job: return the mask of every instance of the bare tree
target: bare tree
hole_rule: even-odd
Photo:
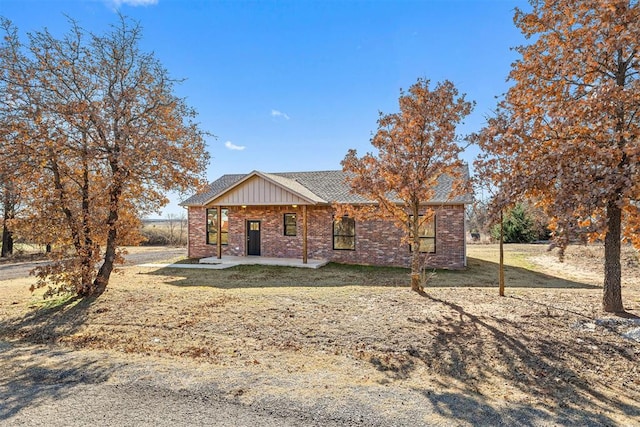
[[[171,245],[175,245],[175,238],[176,218],[175,214],[170,213],[166,215],[167,220],[166,220],[168,228],[168,244]]]
[[[179,216],[178,221],[179,219],[179,221],[178,225],[179,229],[178,241],[180,246],[186,246],[185,232],[187,231],[188,223],[187,218],[184,212],[182,212]]]

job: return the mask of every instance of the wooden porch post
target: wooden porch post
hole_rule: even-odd
[[[221,212],[222,210],[221,206],[217,206],[217,258],[220,259],[222,258],[222,244],[221,240],[222,224]]]
[[[303,204],[302,208],[303,218],[303,241],[302,245],[303,257],[303,264],[307,264],[308,258],[307,238],[308,234],[307,215],[307,206]]]

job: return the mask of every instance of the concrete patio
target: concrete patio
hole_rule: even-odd
[[[212,257],[203,258],[199,260],[199,265],[206,265],[212,268],[216,266],[221,269],[228,268],[239,265],[257,265],[280,266],[317,269],[329,263],[328,260],[320,259],[308,259],[306,264],[302,263],[302,259],[296,258],[279,258],[256,256],[223,256],[222,258]]]
[[[221,260],[215,257],[201,258],[198,263],[191,264],[169,263],[151,263],[137,264],[142,267],[163,268],[206,269],[225,269],[240,265],[258,265],[279,266],[316,269],[328,264],[329,260],[319,259],[308,259],[308,263],[304,264],[301,259],[289,258],[276,258],[256,256],[223,256]]]

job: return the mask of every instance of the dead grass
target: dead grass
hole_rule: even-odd
[[[107,293],[96,300],[71,300],[45,306],[33,306],[36,301],[26,290],[28,279],[0,282],[0,337],[34,343],[53,343],[77,349],[107,350],[121,355],[162,357],[180,367],[195,363],[204,376],[211,375],[231,393],[241,388],[241,400],[249,403],[280,395],[300,402],[366,399],[366,390],[388,390],[390,395],[378,395],[375,406],[390,417],[402,417],[402,411],[429,405],[441,419],[472,425],[479,415],[509,412],[544,423],[599,424],[634,424],[640,420],[640,343],[622,335],[640,324],[606,315],[600,309],[601,290],[599,272],[602,247],[571,248],[563,265],[540,245],[507,245],[507,298],[497,298],[497,246],[473,245],[469,247],[469,268],[464,271],[438,271],[423,297],[408,290],[408,272],[403,269],[344,266],[332,264],[320,270],[243,266],[227,270],[159,269],[131,267],[113,278]],[[628,313],[640,313],[640,273],[635,252],[625,251],[625,282],[623,293]]]

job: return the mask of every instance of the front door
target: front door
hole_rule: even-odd
[[[249,220],[247,223],[247,255],[251,255],[260,256],[260,221]]]

